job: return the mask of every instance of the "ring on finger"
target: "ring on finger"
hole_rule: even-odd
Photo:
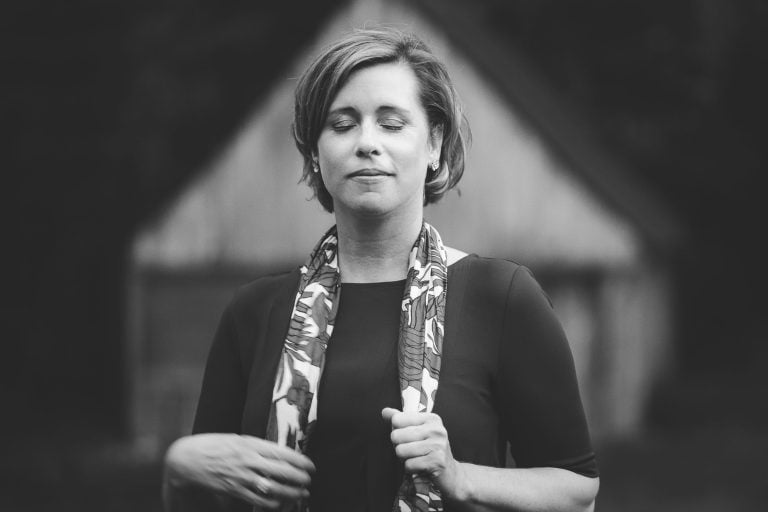
[[[255,481],[255,486],[258,493],[264,496],[269,496],[272,488],[271,480],[269,478],[257,475]]]

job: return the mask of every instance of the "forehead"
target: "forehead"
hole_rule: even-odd
[[[361,108],[372,105],[376,107],[384,105],[412,109],[418,109],[420,105],[418,80],[414,72],[409,65],[401,62],[394,62],[371,65],[355,71],[351,74],[346,82],[339,90],[331,105],[331,109],[342,108],[350,106]]]

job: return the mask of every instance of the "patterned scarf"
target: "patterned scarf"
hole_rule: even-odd
[[[332,334],[339,301],[338,239],[334,226],[324,236],[314,249],[306,265],[301,268],[301,278],[276,378],[267,429],[267,439],[305,453],[317,417],[317,392],[323,369],[326,349]],[[447,288],[447,256],[438,232],[425,222],[411,252],[402,304],[398,345],[398,368],[403,412],[431,412],[437,390],[441,360]],[[435,512],[443,510],[440,493],[426,476],[406,474],[392,509],[397,512]],[[308,511],[306,504],[298,504],[296,510]]]

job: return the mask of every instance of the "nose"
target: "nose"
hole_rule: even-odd
[[[380,149],[378,135],[375,124],[368,122],[362,123],[356,147],[356,156],[364,158],[380,154]]]

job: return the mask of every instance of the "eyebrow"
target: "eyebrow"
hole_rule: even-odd
[[[411,112],[407,109],[395,106],[383,105],[377,109],[377,113],[387,113],[392,112],[407,116],[409,116]]]
[[[407,117],[411,115],[410,110],[403,108],[390,105],[382,105],[376,109],[376,114],[389,113],[396,113]],[[358,110],[351,106],[347,106],[334,109],[328,112],[328,117],[336,115],[354,115],[358,113]]]

